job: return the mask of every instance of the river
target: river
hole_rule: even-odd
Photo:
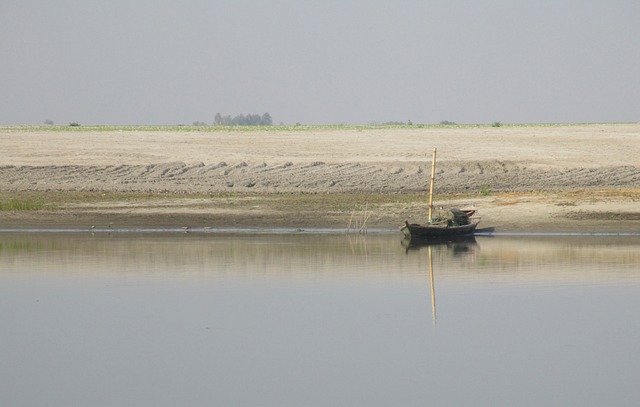
[[[0,233],[0,406],[165,406],[188,405],[260,406],[575,405],[640,405],[640,351],[640,236],[555,236],[480,236],[471,241],[424,246],[408,246],[399,233],[143,233],[105,232],[29,233]]]

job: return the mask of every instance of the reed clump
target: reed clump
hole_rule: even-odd
[[[44,202],[40,200],[10,198],[8,199],[0,200],[0,211],[28,211],[39,210],[44,208]]]
[[[361,209],[355,208],[352,210],[349,222],[346,229],[346,233],[354,233],[367,234],[367,223],[373,212],[368,210],[368,203],[365,203],[364,208]]]

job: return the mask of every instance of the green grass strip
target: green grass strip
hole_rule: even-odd
[[[0,200],[0,211],[28,211],[39,210],[44,208],[44,202],[37,200],[24,200],[15,198],[11,198],[6,200]]]

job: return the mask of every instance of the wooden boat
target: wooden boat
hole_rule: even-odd
[[[433,154],[430,189],[429,196],[429,205],[428,224],[409,223],[407,220],[400,228],[406,237],[414,239],[440,240],[454,237],[474,235],[473,234],[480,221],[477,211],[474,207],[468,208],[452,209],[450,218],[435,219],[432,217],[433,209],[433,192],[435,173],[436,150],[434,147]]]
[[[473,210],[468,210],[469,214],[469,223],[460,225],[451,224],[447,222],[439,223],[420,224],[405,222],[400,229],[406,236],[416,239],[445,239],[451,237],[455,237],[472,235],[480,221],[480,217],[476,216],[477,212],[474,208]],[[465,212],[462,208],[460,212]]]

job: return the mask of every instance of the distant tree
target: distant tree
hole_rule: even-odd
[[[250,114],[246,116],[245,117],[245,122],[244,120],[245,125],[254,126],[260,125],[261,123],[261,116],[257,114]]]
[[[229,115],[223,117],[220,113],[216,113],[214,120],[214,125],[221,126],[247,126],[272,125],[272,121],[270,113],[264,113],[262,116],[258,114],[246,114],[248,115],[241,114],[234,117],[233,118]]]
[[[245,121],[245,116],[242,114],[235,116],[231,121],[231,125],[234,126],[236,126],[243,125]]]
[[[271,115],[267,112],[262,115],[260,124],[264,126],[271,126],[272,124],[272,120]]]
[[[445,120],[440,122],[441,125],[454,125],[457,123],[450,121]]]
[[[51,120],[48,119],[44,121],[45,125],[54,125],[54,122]]]

